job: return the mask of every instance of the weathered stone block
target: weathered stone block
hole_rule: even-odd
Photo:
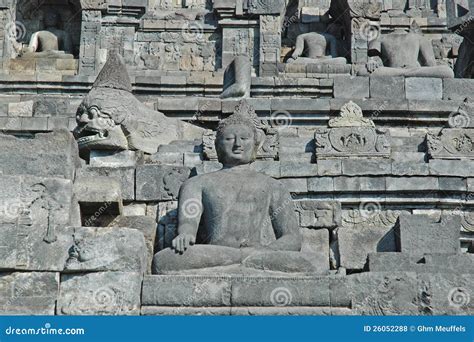
[[[294,193],[304,193],[308,192],[308,187],[306,178],[287,178],[285,179],[280,179],[280,181],[284,188],[285,189],[289,192]]]
[[[193,315],[218,316],[231,315],[232,307],[193,307],[171,306],[142,306],[141,311],[141,316],[163,316],[168,315],[177,316],[184,315],[182,316]]]
[[[308,178],[308,191],[311,192],[330,192],[334,190],[334,185],[333,178],[331,177],[311,177],[313,178]]]
[[[281,166],[280,168],[281,163],[276,161],[261,161],[257,160],[250,165],[251,169],[257,172],[259,172],[275,178],[279,178],[283,177],[280,172],[281,168]],[[299,177],[303,177],[302,175]]]
[[[329,176],[338,175],[342,174],[342,161],[340,160],[335,159],[333,160],[329,159],[327,160],[319,160],[317,161],[318,171],[318,175],[321,176]]]
[[[280,171],[281,177],[309,177],[318,175],[317,171],[319,167],[315,164],[311,164],[306,162],[298,162],[284,161],[280,163]]]
[[[96,216],[99,216],[103,214],[120,215],[123,211],[123,204],[120,184],[117,180],[102,176],[93,178],[85,177],[77,177],[74,186],[74,195],[81,207],[81,211],[85,214]]]
[[[235,276],[229,275],[213,276],[172,275],[161,276],[145,276],[143,286],[142,305],[147,306],[186,306],[193,307],[212,306],[216,307],[233,306],[277,307],[286,306],[330,306],[330,301],[329,289],[331,278],[322,276],[300,276],[296,277],[274,276],[263,277],[259,276]]]
[[[189,177],[190,173],[190,169],[185,167],[178,167],[159,165],[143,165],[136,168],[136,199],[145,201],[162,200],[167,200],[176,199],[181,186]]]
[[[118,272],[97,272],[93,273],[74,275],[61,275],[60,293],[57,303],[57,314],[62,315],[138,315],[140,308],[140,299],[142,275],[140,273]]]
[[[467,184],[466,179],[458,177],[439,177],[438,179],[439,185],[439,189],[445,191],[459,191],[463,192],[467,191]]]
[[[115,219],[109,225],[109,227],[126,227],[138,230],[144,234],[147,251],[147,273],[151,273],[151,266],[154,253],[154,248],[157,231],[157,224],[156,217],[146,216],[119,216]]]
[[[184,153],[180,152],[160,152],[160,151],[150,156],[149,163],[151,164],[166,165],[170,165],[183,166],[184,162]]]
[[[404,77],[396,77],[374,76],[370,76],[370,98],[389,99],[394,99],[392,98],[401,99],[405,99],[405,81]]]
[[[4,175],[28,175],[54,177],[60,177],[72,179],[76,168],[80,166],[77,145],[72,135],[65,130],[61,130],[51,133],[42,133],[36,134],[34,139],[21,139],[10,135],[0,134],[0,144],[2,152],[0,155],[0,169]]]
[[[249,277],[233,279],[231,291],[232,291],[231,301],[233,306],[330,306],[330,278],[322,276],[320,277],[315,276],[307,277],[272,277]]]
[[[415,256],[422,256],[428,253],[458,253],[460,250],[460,243],[461,217],[456,215],[441,215],[441,222],[434,222],[432,217],[428,215],[416,215],[402,214],[395,229],[395,233],[397,242],[397,249],[402,252]]]
[[[411,315],[419,314],[421,304],[416,301],[421,292],[418,286],[417,278],[415,273],[403,272],[393,272],[381,273],[369,272],[367,273],[350,275],[348,278],[348,287],[347,291],[351,294],[353,309],[360,315]]]
[[[474,92],[474,81],[471,79],[461,79],[455,78],[457,79],[443,79],[443,99],[448,100],[458,100],[463,101],[467,97],[466,94],[470,94]]]
[[[382,159],[378,158],[374,159],[366,158],[362,158],[358,159],[348,159],[342,160],[342,173],[345,175],[365,175],[363,176],[372,175],[383,175],[391,173],[391,166],[390,159]]]
[[[40,97],[35,99],[33,110],[33,116],[37,117],[48,116],[60,116],[64,117],[70,113],[69,106],[69,101],[61,97]]]
[[[429,190],[436,191],[439,189],[438,178],[434,177],[386,177],[386,183],[387,191],[423,191]]]
[[[300,227],[317,228],[335,228],[341,224],[341,206],[340,202],[332,201],[303,200],[305,201],[295,201],[297,210],[300,216]]]
[[[92,167],[88,166],[77,170],[77,174],[76,178],[89,178],[106,177],[109,179],[119,182],[121,191],[122,199],[126,201],[130,201],[135,199],[135,168],[131,167]]]
[[[428,166],[429,164],[429,170],[431,175],[435,175],[456,177],[469,177],[473,174],[474,170],[474,160],[430,160]]]
[[[327,274],[329,271],[329,231],[326,229],[320,229],[316,230],[303,228],[302,231],[303,238],[303,242],[301,251],[306,259],[310,261],[315,268],[315,274]]]
[[[231,306],[231,278],[223,277],[177,276],[162,276],[145,276],[143,283],[142,302],[143,306],[154,305],[199,306]]]
[[[34,102],[32,101],[22,101],[24,102],[14,103],[9,103],[8,106],[8,115],[11,117],[31,117],[33,114],[33,106]]]
[[[0,293],[0,315],[55,315],[55,307],[59,289],[59,273],[45,272],[33,272],[31,273],[4,273],[0,274],[0,287],[2,290]]]
[[[145,216],[146,214],[146,210],[147,206],[146,203],[130,203],[123,206],[123,215],[128,217],[131,216]]]
[[[443,80],[440,78],[423,78],[411,77],[405,79],[406,97],[409,100],[441,100],[443,96]]]
[[[472,315],[474,311],[474,301],[471,299],[474,292],[474,274],[432,273],[424,273],[418,275],[418,285],[419,297],[426,299],[426,294],[429,294],[429,302],[423,301],[422,312],[432,315]],[[424,293],[425,297],[421,297]]]
[[[412,176],[429,175],[429,167],[428,163],[423,162],[409,161],[405,162],[401,161],[392,161],[392,174],[400,176]]]
[[[72,242],[71,230],[63,227],[58,228],[54,227],[43,227],[32,224],[31,217],[19,217],[18,224],[4,223],[0,223],[0,239],[2,245],[0,249],[0,270],[7,270],[52,271],[63,271],[65,263],[68,258],[68,251]],[[52,241],[48,240],[48,230],[57,230],[50,234]]]
[[[0,232],[0,254],[1,258],[0,269],[19,269],[26,270],[59,271],[63,269],[64,263],[71,240],[65,228],[72,220],[72,214],[74,210],[72,203],[72,186],[71,181],[60,178],[47,178],[28,176],[5,176],[0,178]]]
[[[353,99],[361,99],[369,97],[369,77],[344,77],[334,77],[334,98]]]
[[[127,150],[113,153],[108,151],[94,150],[90,152],[89,163],[90,167],[135,167],[137,159],[136,152]]]
[[[338,237],[338,244],[340,259],[340,265],[348,269],[363,269],[366,264],[368,254],[374,252],[385,252],[396,251],[395,235],[394,232],[393,227],[380,225],[378,226],[370,226],[358,225],[360,226],[348,227],[340,227],[337,233]]]
[[[369,271],[374,272],[394,272],[401,271],[423,273],[441,273],[470,274],[474,273],[474,255],[469,253],[449,254],[442,253],[430,254],[425,254],[422,258],[405,253],[397,252],[392,253],[370,253],[368,259]]]
[[[111,271],[134,272],[143,274],[147,269],[147,254],[144,235],[135,229],[113,227],[109,228],[97,227],[77,227],[73,229],[73,242],[72,246],[69,250],[69,256],[65,268],[65,272],[84,272]]]

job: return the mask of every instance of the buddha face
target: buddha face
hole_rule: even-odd
[[[248,164],[255,160],[257,146],[255,134],[252,128],[242,124],[231,124],[233,125],[226,126],[220,134],[218,134],[216,141],[216,149],[219,161],[225,166],[234,166]]]
[[[44,17],[44,24],[46,28],[51,27],[57,27],[59,24],[60,18],[58,13],[54,12],[47,12]]]

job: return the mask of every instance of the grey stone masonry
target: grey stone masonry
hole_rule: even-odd
[[[397,246],[399,251],[414,256],[422,256],[427,253],[456,253],[460,251],[460,231],[461,217],[457,215],[447,216],[442,216],[439,222],[433,220],[433,218],[427,215],[411,215],[403,214],[399,217],[399,221],[395,231],[397,239]]]
[[[152,0],[22,1],[0,0],[0,289],[0,315],[474,315],[474,113],[473,24],[468,19],[474,8],[474,1],[374,1]],[[23,34],[11,35],[8,28],[21,26]]]

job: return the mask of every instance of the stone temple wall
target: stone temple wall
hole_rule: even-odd
[[[68,1],[0,0],[0,256],[0,314],[71,315],[94,314],[119,315],[207,314],[214,315],[300,314],[305,315],[474,314],[474,146],[473,59],[472,1],[370,0],[87,0]],[[264,139],[250,168],[280,181],[289,194],[303,240],[301,251],[313,266],[313,272],[177,272],[173,274],[152,274],[153,255],[170,247],[177,234],[179,191],[184,181],[221,169],[215,146],[217,124],[244,104],[253,110],[263,124]],[[45,16],[54,10],[61,17],[57,28],[71,36],[72,48],[68,55],[28,50],[35,33],[45,28]],[[300,36],[309,33],[302,53],[291,61]],[[95,131],[89,128],[96,110],[105,114]],[[84,147],[93,132],[106,142]],[[246,90],[220,96],[230,84]],[[117,132],[125,141],[110,143]],[[239,66],[239,56],[246,56],[246,62]]]

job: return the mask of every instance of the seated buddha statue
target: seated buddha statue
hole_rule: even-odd
[[[371,58],[367,64],[367,70],[369,74],[380,76],[430,77],[453,78],[455,72],[447,65],[437,65],[433,48],[431,42],[420,34],[417,24],[413,22],[411,30],[397,29],[391,33],[383,36],[379,41],[375,41],[371,43],[371,50],[376,51],[376,56]]]
[[[277,180],[253,170],[251,164],[255,160],[258,147],[261,140],[254,119],[248,113],[253,110],[242,101],[232,115],[220,122],[217,131],[215,144],[219,160],[224,166],[218,171],[193,177],[186,181],[180,189],[178,208],[178,234],[172,242],[171,248],[164,249],[155,254],[153,264],[153,273],[160,274],[187,273],[202,270],[214,271],[221,270],[249,269],[282,272],[311,272],[314,266],[301,254],[302,237],[297,221],[296,213],[290,195]]]
[[[44,20],[45,29],[34,33],[31,38],[28,46],[24,50],[22,56],[26,58],[37,57],[70,58],[74,58],[72,54],[73,52],[71,37],[69,33],[59,28],[60,22],[60,16],[56,11],[52,10],[45,13]]]
[[[288,61],[288,63],[308,64],[346,64],[347,62],[346,58],[342,57],[338,57],[337,41],[336,37],[328,33],[323,33],[311,32],[298,35],[296,42],[295,49]]]

